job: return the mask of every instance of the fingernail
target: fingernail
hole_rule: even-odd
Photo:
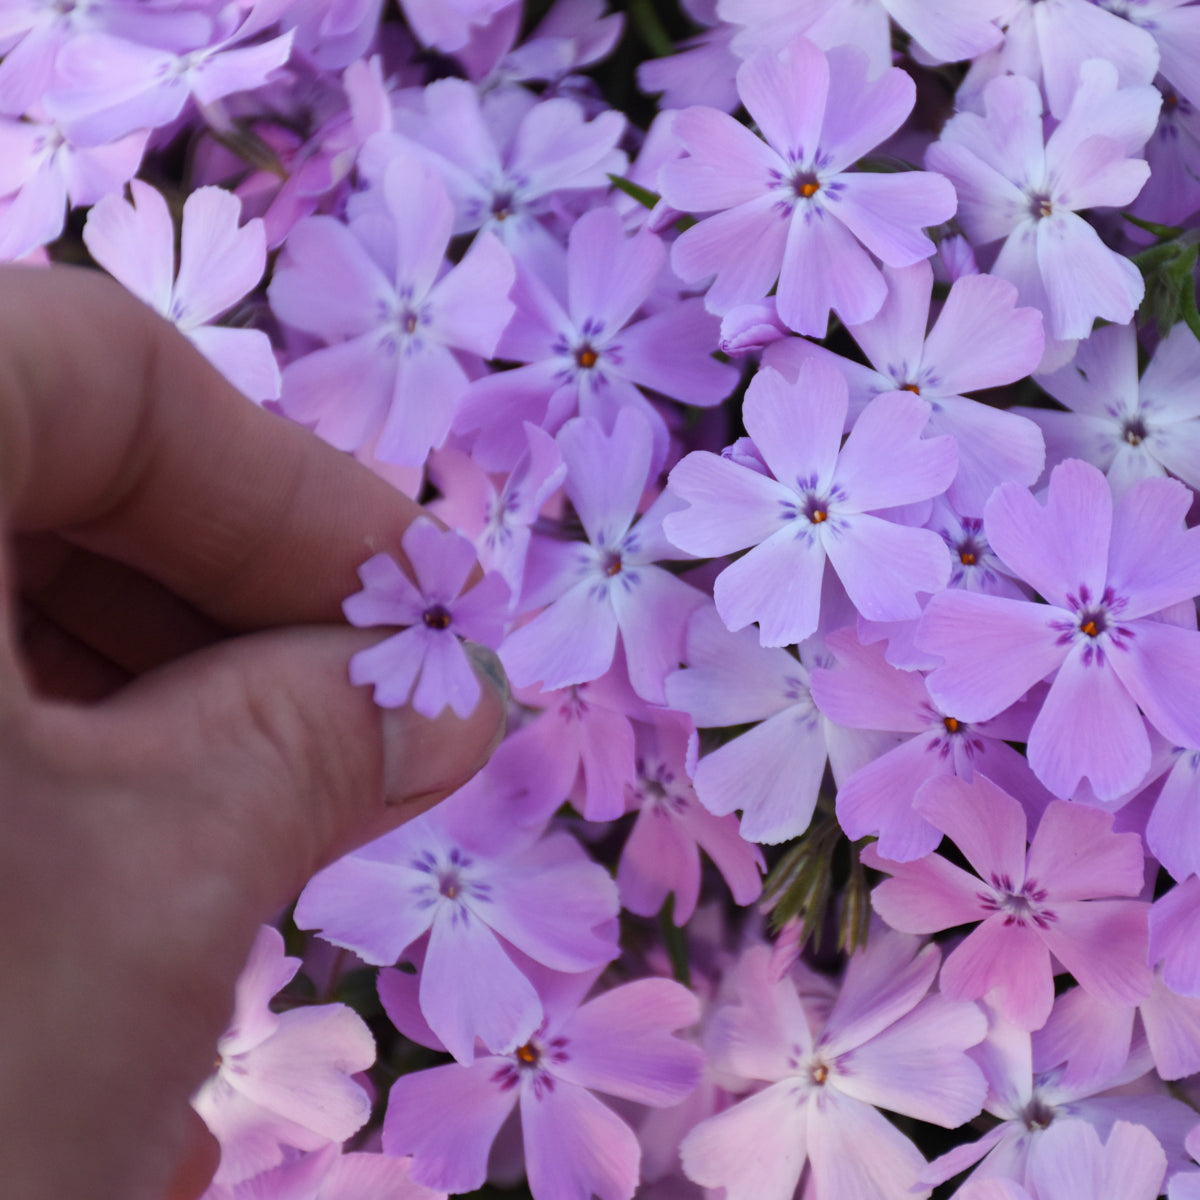
[[[477,675],[491,684],[501,699],[506,710],[512,693],[509,681],[498,655],[486,646],[469,640],[464,640],[462,644],[465,652],[472,663]]]
[[[459,718],[447,708],[437,718],[428,719],[407,706],[383,711],[385,800],[389,807],[402,807],[415,815],[461,787],[483,767],[505,736],[509,694],[508,680],[496,655],[485,647],[464,641],[465,650],[483,686],[479,703],[467,718]]]

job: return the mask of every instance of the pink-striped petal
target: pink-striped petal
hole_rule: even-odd
[[[410,1178],[426,1186],[450,1193],[472,1192],[482,1186],[486,1179],[488,1154],[502,1124],[514,1107],[519,1093],[495,1080],[507,1063],[503,1058],[486,1057],[466,1066],[454,1064],[402,1075],[391,1088],[382,1136],[385,1153],[395,1156],[413,1155]],[[453,1121],[446,1119],[449,1113],[456,1115]]]
[[[639,1179],[640,1147],[634,1131],[612,1111],[584,1089],[565,1082],[539,1091],[531,1086],[522,1087],[521,1104],[526,1169],[530,1190],[546,1200],[589,1200],[593,1195],[602,1200],[632,1200]]]
[[[1027,879],[1038,881],[1049,893],[1053,902],[1083,900],[1103,897],[1140,895],[1144,884],[1144,860],[1140,837],[1135,833],[1113,833],[1113,815],[1091,807],[1055,800],[1048,805],[1031,841],[1027,861]]]
[[[1028,762],[1040,781],[1054,794],[1065,799],[1074,795],[1085,776],[1099,799],[1112,800],[1139,787],[1150,767],[1151,747],[1144,720],[1116,671],[1118,660],[1129,661],[1118,647],[1110,647],[1102,657],[1091,644],[1076,643],[1062,664],[1030,732],[1027,747]]]
[[[782,646],[801,642],[816,630],[819,618],[821,587],[825,564],[825,551],[820,540],[790,527],[780,529],[724,570],[713,587],[718,613],[729,628],[736,631],[755,621],[759,623],[761,643],[765,646]]]
[[[442,903],[433,922],[420,985],[420,1007],[432,1030],[460,1063],[470,1064],[475,1058],[475,1039],[480,1039],[489,1050],[505,1054],[528,1040],[542,1020],[543,1012],[537,992],[505,952],[490,929],[461,903]]]
[[[1007,914],[997,913],[982,923],[947,958],[941,970],[941,990],[948,996],[958,999],[979,999],[994,991],[989,1000],[1006,1019],[1022,1030],[1040,1029],[1048,1018],[1054,1002],[1054,986],[1049,952],[1039,932],[1022,922],[1008,923]]]
[[[861,851],[861,861],[868,867],[891,874],[872,891],[872,904],[876,912],[893,928],[905,933],[928,934],[979,920],[985,913],[978,879],[935,853],[911,862],[901,863],[886,859],[870,844]]]
[[[795,1081],[783,1080],[743,1100],[721,1114],[700,1122],[681,1143],[680,1151],[684,1172],[691,1180],[706,1188],[723,1188],[726,1200],[791,1200],[807,1158],[807,1138],[809,1107]]]
[[[899,525],[865,513],[859,513],[844,519],[844,527],[823,536],[822,541],[831,562],[855,607],[866,619],[887,621],[912,619],[922,616],[922,607],[917,595],[940,593],[949,581],[951,562],[945,542],[930,530]]]
[[[1056,608],[1005,598],[956,590],[935,595],[927,605],[915,640],[919,648],[941,656],[947,661],[927,677],[927,687],[941,710],[969,722],[986,720],[1002,712],[1058,667],[1068,652],[1055,625],[1072,621],[1071,614]]]
[[[1051,952],[1085,989],[1107,1003],[1127,1006],[1136,1004],[1150,993],[1154,980],[1147,964],[1149,904],[1134,900],[1090,900],[1053,905],[1055,919],[1042,932],[1042,938]]]
[[[700,1019],[700,1004],[692,993],[671,979],[645,978],[608,990],[585,1004],[559,1028],[559,1035],[567,1039],[566,1060],[554,1066],[555,1075],[579,1086],[653,1106],[672,1106],[687,1096],[699,1081],[704,1058],[700,1048],[674,1035],[676,1031],[695,1025]]]

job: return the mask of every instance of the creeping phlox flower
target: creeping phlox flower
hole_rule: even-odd
[[[1007,1178],[972,1179],[956,1193],[957,1200],[1154,1200],[1160,1193],[1168,1164],[1161,1145],[1147,1127],[1124,1121],[1115,1121],[1104,1144],[1094,1126],[1085,1121],[1068,1119],[1055,1122],[1038,1142],[1030,1157],[1027,1175],[1027,1187]]]
[[[939,967],[939,950],[902,935],[876,931],[865,950],[851,957],[837,998],[815,1037],[793,977],[772,974],[769,949],[762,945],[745,952],[734,977],[735,998],[712,1017],[706,1042],[715,1067],[763,1086],[725,1111],[699,1123],[681,1144],[684,1172],[706,1188],[724,1188],[727,1200],[790,1200],[807,1161],[817,1195],[828,1200],[900,1200],[914,1196],[924,1160],[910,1141],[876,1109],[880,1107],[952,1128],[978,1114],[985,1098],[985,1079],[965,1052],[984,1038],[988,1024],[977,1006],[928,993]]]
[[[690,921],[699,900],[701,881],[700,849],[704,850],[720,871],[737,905],[752,904],[762,892],[760,873],[765,865],[760,849],[740,836],[734,816],[716,817],[701,804],[686,774],[685,759],[689,722],[667,712],[652,722],[639,725],[636,780],[628,790],[631,808],[638,808],[638,817],[624,847],[618,866],[617,881],[623,906],[630,912],[651,917],[659,912],[670,893],[673,897],[672,917],[678,927]]]
[[[507,1118],[519,1104],[526,1171],[535,1200],[630,1200],[638,1186],[641,1151],[634,1131],[591,1092],[655,1107],[678,1104],[699,1083],[703,1053],[673,1033],[696,1023],[700,1014],[696,996],[673,981],[648,977],[617,987],[579,1004],[595,975],[570,984],[541,972],[537,977],[547,1017],[530,1038],[507,1054],[483,1056],[468,1064],[456,1064],[403,1075],[391,1088],[383,1136],[385,1152],[413,1155],[412,1179],[452,1193],[471,1192],[485,1182],[489,1149]],[[379,986],[382,1001],[399,1028],[408,1028],[404,976],[385,971]]]
[[[616,888],[604,869],[590,862],[570,834],[517,829],[499,815],[482,812],[468,794],[460,795],[333,864],[311,879],[296,906],[296,922],[377,965],[390,964],[427,933],[420,985],[420,1007],[428,1026],[461,1063],[474,1060],[477,1038],[490,1052],[509,1053],[532,1035],[544,1018],[536,989],[514,960],[514,950],[555,971],[580,973],[609,962],[618,952],[608,926],[618,911]]]
[[[539,99],[524,91],[497,93],[484,97],[464,79],[439,79],[425,88],[415,108],[402,107],[395,110],[395,132],[380,133],[367,142],[359,166],[370,179],[380,179],[395,155],[422,154],[443,177],[455,206],[455,233],[483,230],[495,233],[515,254],[538,256],[557,247],[557,242],[543,223],[563,201],[580,192],[607,192],[610,174],[622,174],[629,160],[617,146],[627,126],[622,114],[604,109],[591,119],[579,104],[563,96]]]
[[[286,413],[341,449],[355,450],[372,438],[377,457],[400,465],[418,465],[446,438],[470,379],[454,351],[489,357],[515,309],[507,297],[515,275],[511,257],[493,235],[481,235],[458,264],[447,269],[444,257],[451,234],[454,210],[439,176],[426,164],[409,158],[391,163],[373,204],[347,225],[330,216],[315,216],[299,223],[289,236],[287,261],[276,271],[268,292],[273,310],[285,323],[322,338],[331,345],[294,359],[284,371],[282,403]]]
[[[1009,5],[1004,0],[839,0],[831,3],[765,4],[758,0],[721,0],[716,7],[722,19],[739,27],[733,41],[733,50],[744,57],[763,47],[777,46],[796,33],[803,33],[823,48],[844,45],[859,47],[867,51],[872,78],[892,64],[892,22],[914,39],[914,58],[922,62],[954,62],[974,58],[1000,41],[1003,35],[993,18],[999,18]]]
[[[886,858],[905,862],[932,852],[941,839],[941,831],[921,814],[920,799],[932,781],[951,775],[970,781],[977,771],[1017,793],[1042,803],[1048,798],[1033,777],[1025,760],[1006,742],[1025,740],[1032,715],[1028,709],[1011,710],[989,721],[971,724],[939,708],[930,696],[921,673],[898,670],[885,661],[882,645],[863,646],[851,628],[831,633],[825,641],[837,661],[836,669],[814,669],[810,683],[813,698],[821,712],[836,726],[894,731],[904,739],[840,782],[835,802],[839,823],[851,839],[874,835],[879,839],[874,851]]]
[[[1046,437],[1048,465],[1054,466],[1068,458],[1084,458],[1105,472],[1116,497],[1121,496],[1139,480],[1173,474],[1193,488],[1200,487],[1200,395],[1194,383],[1200,375],[1200,344],[1187,325],[1180,323],[1160,342],[1139,380],[1137,334],[1133,325],[1105,325],[1080,344],[1071,363],[1051,374],[1038,377],[1038,384],[1069,411],[1026,407],[1018,410],[1038,424]]]
[[[804,362],[793,385],[774,369],[762,367],[749,385],[742,410],[746,429],[769,474],[705,451],[691,453],[671,472],[668,490],[689,506],[664,518],[664,530],[673,543],[691,554],[715,556],[754,547],[719,575],[713,590],[718,612],[732,631],[757,621],[764,647],[799,643],[816,631],[827,556],[855,607],[871,620],[898,620],[920,616],[919,593],[939,593],[948,583],[951,559],[938,534],[887,520],[878,510],[911,504],[942,493],[956,474],[957,455],[953,437],[921,438],[931,412],[928,402],[906,391],[877,397],[863,410],[843,447],[841,441],[848,410],[848,390],[841,374],[825,362]]]
[[[18,119],[0,114],[0,262],[18,259],[57,239],[63,230],[68,208],[96,204],[106,197],[118,194],[140,168],[148,138],[148,130],[134,131],[123,138],[98,146],[77,142],[72,130],[47,117],[40,107]],[[0,61],[0,88],[3,82],[3,69],[13,55]]]
[[[94,142],[112,141],[138,129],[166,126],[181,114],[190,100],[201,106],[212,106],[234,93],[261,87],[291,56],[293,31],[263,37],[278,23],[283,4],[278,0],[247,0],[243,3],[214,6],[206,12],[195,4],[187,19],[165,30],[152,21],[144,27],[126,17],[116,32],[87,31],[66,41],[55,57],[55,84],[46,101],[52,114],[85,133]],[[128,36],[140,28],[163,39],[161,44],[147,43]]]
[[[175,228],[166,202],[158,191],[137,179],[130,184],[132,204],[119,195],[107,196],[92,207],[82,235],[94,259],[136,296],[180,329],[206,358],[246,395],[258,401],[279,397],[280,374],[266,334],[258,330],[215,327],[209,323],[230,309],[260,282],[267,261],[263,222],[255,217],[240,227],[241,202],[227,191],[214,187],[202,187],[189,196],[183,207],[178,276],[175,271]]]
[[[499,654],[512,680],[520,686],[539,682],[548,690],[595,680],[613,663],[619,633],[634,691],[651,702],[664,703],[663,678],[681,659],[687,619],[704,601],[705,595],[655,563],[660,560],[684,557],[662,532],[663,519],[678,503],[667,492],[635,522],[638,506],[650,478],[652,448],[648,422],[633,407],[620,409],[611,436],[593,418],[575,418],[564,426],[556,439],[568,470],[565,490],[587,534],[588,543],[538,539],[531,545],[521,608],[527,612],[546,605],[542,611],[507,637]]]
[[[956,208],[954,189],[941,175],[915,171],[896,173],[850,172],[849,168],[900,127],[915,102],[915,84],[900,68],[889,68],[879,79],[868,81],[866,59],[846,45],[826,54],[801,36],[779,53],[771,50],[754,56],[738,69],[738,94],[766,139],[765,143],[722,111],[697,106],[677,114],[672,127],[688,154],[662,168],[660,179],[664,200],[681,211],[715,213],[681,235],[672,248],[672,265],[682,280],[701,282],[715,275],[705,302],[716,313],[764,297],[778,278],[776,305],[782,322],[798,332],[824,337],[831,308],[847,324],[868,320],[880,310],[887,286],[872,256],[893,267],[906,266],[930,256],[935,248],[922,229],[950,219]]]
[[[479,778],[479,785],[506,797],[510,819],[529,825],[545,824],[567,800],[589,821],[611,821],[626,811],[626,789],[635,783],[634,721],[652,720],[652,708],[632,691],[620,649],[610,669],[596,680],[559,689],[517,688],[513,694],[526,709],[542,711],[505,739]]]
[[[1089,60],[1102,59],[1112,64],[1122,87],[1150,84],[1159,65],[1159,53],[1152,35],[1133,14],[1150,16],[1147,10],[1178,7],[1185,0],[1037,0],[1006,0],[1000,22],[1004,28],[1004,40],[989,52],[980,55],[961,86],[962,109],[977,109],[980,89],[997,76],[1018,75],[1040,84],[1052,116],[1062,118],[1070,107],[1083,65]]]
[[[459,640],[461,635],[493,648],[500,643],[511,593],[499,574],[490,571],[464,592],[463,587],[477,558],[471,542],[457,533],[439,529],[429,518],[417,517],[400,541],[417,580],[415,584],[388,554],[376,554],[358,569],[364,589],[346,600],[343,607],[349,622],[362,627],[407,625],[407,629],[353,656],[349,673],[354,684],[374,683],[376,704],[393,708],[411,700],[414,709],[433,719],[449,706],[459,717],[467,717],[477,705],[482,689]]]
[[[1097,317],[1120,323],[1129,323],[1145,291],[1141,275],[1132,262],[1108,248],[1078,210],[1130,204],[1145,182],[1150,168],[1136,155],[1153,133],[1161,99],[1155,87],[1120,87],[1116,67],[1100,58],[1084,63],[1070,106],[1058,126],[1045,136],[1041,98],[1034,82],[1017,74],[992,80],[984,90],[985,115],[965,111],[953,116],[926,155],[927,165],[949,177],[960,195],[957,219],[974,245],[985,246],[1002,241],[992,272],[1016,285],[1020,302],[1043,310],[1048,336],[1060,343],[1088,336]],[[1047,347],[1047,357],[1057,366],[1070,357],[1072,346]]]
[[[644,388],[687,404],[709,407],[722,401],[737,383],[737,371],[713,359],[719,324],[696,297],[663,304],[648,316],[642,312],[663,278],[668,254],[661,240],[645,228],[629,238],[615,209],[601,206],[584,215],[572,226],[565,258],[560,252],[523,266],[512,294],[518,310],[497,346],[497,357],[528,365],[486,376],[471,384],[455,427],[470,443],[473,456],[491,469],[508,469],[524,447],[520,435],[523,421],[530,421],[555,434],[568,418],[578,415],[598,421],[608,433],[622,408],[633,407],[649,421],[653,434],[656,465],[665,457],[668,435],[663,417],[644,395]]]
[[[192,1104],[221,1145],[221,1160],[215,1177],[217,1184],[234,1185],[284,1161],[286,1147],[309,1151],[345,1140],[368,1121],[371,1101],[365,1089],[350,1076],[371,1066],[375,1059],[375,1042],[363,1019],[343,1004],[300,1007],[276,1014],[268,1006],[272,997],[294,977],[301,960],[284,956],[282,935],[266,925],[259,932],[235,991],[235,1010],[229,1026],[218,1042],[218,1069],[193,1097]]]
[[[1194,702],[1194,681],[1200,677],[1200,638],[1193,613],[1189,629],[1158,616],[1200,592],[1200,529],[1187,530],[1183,522],[1194,493],[1174,480],[1148,478],[1131,487],[1115,505],[1107,480],[1095,466],[1070,459],[1053,470],[1044,506],[1026,489],[1010,483],[998,488],[984,511],[988,541],[1015,576],[1028,582],[1048,603],[1043,604],[954,590],[932,597],[925,611],[917,641],[924,649],[942,656],[945,664],[928,675],[928,690],[943,710],[970,722],[996,716],[1043,679],[1054,677],[1028,738],[1027,758],[1037,777],[1055,796],[1071,797],[1085,776],[1099,799],[1112,799],[1139,786],[1151,765],[1146,720],[1174,744],[1200,746],[1200,710]]]
[[[686,653],[687,669],[668,675],[665,689],[670,707],[689,713],[696,725],[704,729],[754,725],[701,757],[690,770],[698,798],[709,811],[721,817],[741,809],[740,833],[747,841],[774,844],[803,833],[810,823],[827,763],[839,782],[892,745],[891,737],[844,728],[823,717],[810,694],[810,673],[815,664],[828,661],[814,638],[798,648],[799,660],[782,648],[761,646],[753,628],[731,633],[711,605],[704,606],[690,620]]]
[[[930,824],[950,838],[978,874],[978,879],[935,853],[907,864],[888,860],[872,846],[863,851],[863,861],[892,875],[872,892],[873,906],[888,924],[905,932],[926,934],[980,920],[981,924],[946,959],[939,982],[943,993],[962,1000],[990,996],[1003,1016],[1025,1030],[1044,1026],[1054,1000],[1051,954],[1088,990],[1115,1005],[1133,1005],[1150,993],[1151,975],[1146,963],[1148,940],[1148,904],[1135,899],[1143,887],[1143,855],[1136,833],[1112,833],[1112,816],[1084,805],[1053,800],[1045,810],[1026,853],[1026,814],[1018,801],[978,773],[970,783],[948,775],[928,782],[913,805]]]
[[[1050,1134],[1061,1122],[1079,1120],[1093,1127],[1099,1135],[1108,1135],[1118,1120],[1144,1127],[1165,1153],[1168,1172],[1185,1165],[1184,1140],[1197,1121],[1194,1108],[1170,1095],[1164,1084],[1154,1078],[1143,1041],[1108,1075],[1068,1081],[1060,1068],[1040,1070],[1035,1067],[1037,1035],[1018,1029],[981,1003],[989,1018],[987,1039],[969,1051],[982,1070],[987,1083],[986,1113],[1000,1120],[975,1141],[959,1145],[928,1164],[920,1174],[924,1188],[942,1184],[974,1166],[972,1181],[1001,1180],[1030,1189],[1033,1183],[1035,1161],[1046,1161],[1060,1143]],[[1145,1134],[1133,1139],[1148,1185],[1158,1158]],[[1124,1200],[1125,1194],[1098,1190],[1090,1194]],[[1076,1032],[1081,1036],[1095,1036],[1096,1031],[1081,1025]],[[1042,1145],[1048,1138],[1050,1150],[1043,1158]]]
[[[446,1194],[434,1191],[412,1181],[408,1175],[409,1159],[387,1156],[376,1153],[340,1153],[335,1145],[289,1161],[231,1186],[213,1183],[199,1200],[365,1200],[445,1200]]]
[[[903,390],[920,396],[932,405],[926,434],[953,434],[958,448],[958,470],[945,496],[962,516],[979,517],[994,487],[1007,480],[1031,486],[1041,474],[1044,458],[1043,440],[1028,418],[966,398],[962,393],[1008,384],[1034,371],[1043,356],[1042,316],[1034,309],[1016,307],[1017,290],[1006,281],[990,275],[968,275],[955,281],[931,331],[925,334],[925,314],[929,312],[934,272],[926,261],[902,269],[882,268],[889,294],[877,315],[863,324],[848,323],[848,329],[874,367],[873,371],[802,339],[787,339],[767,359],[769,365],[791,374],[807,356],[818,357],[835,364],[846,375],[854,415],[874,396]]]

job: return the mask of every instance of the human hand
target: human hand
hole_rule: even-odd
[[[173,328],[99,274],[66,268],[0,270],[0,512],[13,543],[0,575],[0,904],[7,960],[0,991],[0,1154],[6,1195],[21,1199],[195,1197],[216,1163],[195,1152],[189,1096],[211,1071],[215,1045],[232,1009],[233,985],[260,923],[289,901],[317,867],[436,803],[482,766],[500,736],[505,709],[500,687],[488,687],[471,717],[427,719],[406,708],[383,711],[346,677],[349,658],[382,635],[340,624],[340,602],[357,588],[356,565],[382,549],[404,562],[399,539],[420,508],[351,459],[236,394]]]

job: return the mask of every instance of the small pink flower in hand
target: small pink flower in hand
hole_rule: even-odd
[[[474,710],[482,690],[458,638],[461,634],[494,649],[502,638],[511,592],[500,574],[489,572],[478,583],[460,595],[477,555],[471,542],[459,534],[438,528],[429,518],[417,518],[401,540],[417,581],[415,585],[388,554],[375,555],[358,569],[364,590],[348,598],[343,607],[347,619],[356,626],[405,625],[403,631],[354,656],[349,667],[353,684],[375,683],[374,701],[384,707],[397,707],[410,701],[416,710],[432,720],[448,706],[463,719]]]

